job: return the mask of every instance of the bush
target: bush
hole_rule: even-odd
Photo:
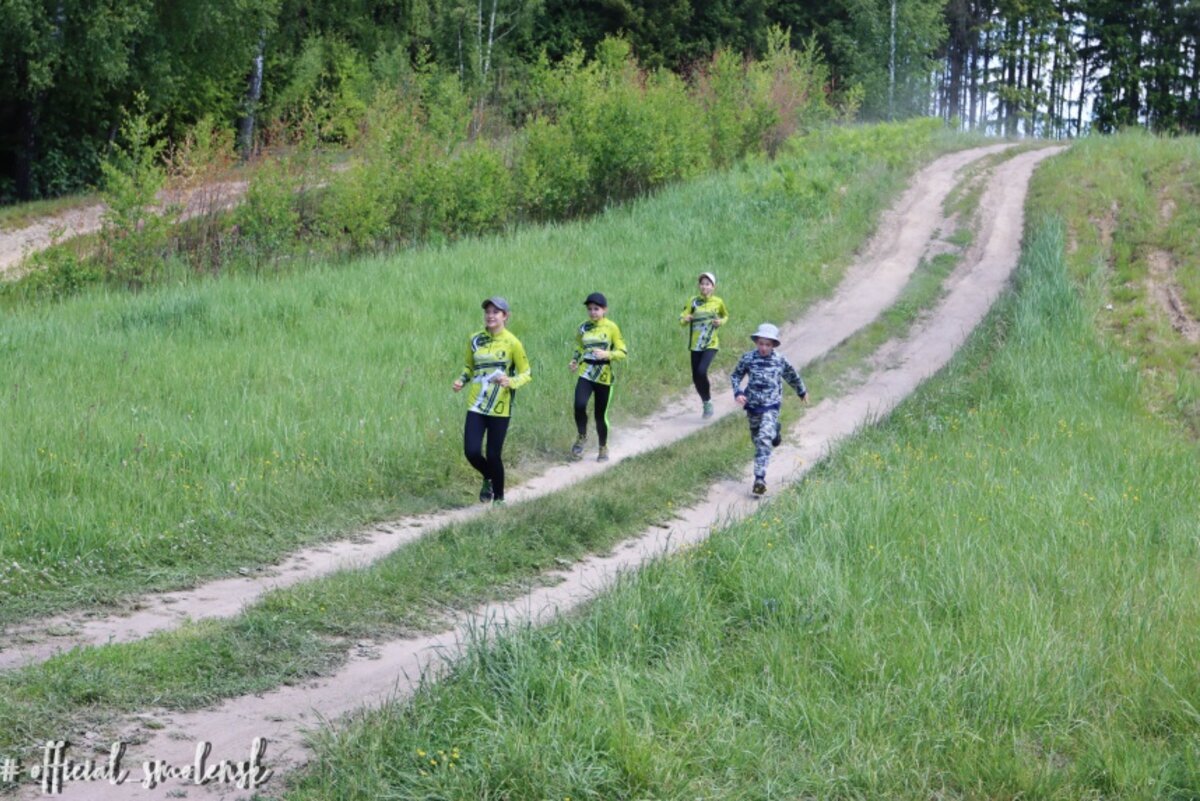
[[[173,209],[160,209],[156,203],[158,191],[165,185],[165,170],[160,162],[165,143],[160,137],[164,121],[152,121],[145,111],[147,97],[139,93],[136,100],[136,113],[126,115],[120,130],[120,140],[102,163],[103,185],[102,195],[106,204],[101,231],[102,247],[100,258],[111,276],[133,288],[148,284],[160,273],[166,257],[168,237],[176,216]]]
[[[391,166],[369,159],[357,163],[331,180],[318,213],[318,229],[325,235],[337,241],[348,243],[352,250],[361,251],[384,240],[389,236],[396,203],[395,178]]]
[[[269,162],[261,166],[250,181],[243,201],[234,214],[234,221],[239,238],[250,247],[253,255],[261,257],[278,252],[294,239],[299,224],[300,216],[296,207],[298,181],[291,169],[291,162],[284,159]]]
[[[525,219],[542,220],[568,218],[583,212],[590,207],[589,188],[591,181],[591,167],[586,157],[578,151],[569,131],[540,117],[530,122],[524,130],[524,140],[518,154],[514,172],[521,214]]]
[[[477,143],[454,157],[430,163],[421,170],[415,189],[412,207],[421,217],[420,230],[426,234],[435,232],[447,237],[480,234],[503,227],[509,221],[513,192],[511,174],[497,151],[486,143]]]

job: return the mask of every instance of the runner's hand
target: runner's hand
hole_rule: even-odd
[[[735,399],[737,403],[740,407],[744,407],[746,405],[747,399],[745,395],[738,395]]]
[[[578,363],[576,360],[572,360],[569,365],[569,372],[575,372],[578,367]]]
[[[462,380],[456,380],[453,384],[453,392],[460,392],[464,385]]]
[[[497,377],[493,376],[491,379],[491,382],[500,384],[500,386],[504,387],[508,387],[510,382],[510,377],[506,375],[501,375]]]

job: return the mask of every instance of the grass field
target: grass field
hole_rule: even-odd
[[[341,663],[355,641],[381,639],[443,628],[446,610],[471,610],[484,601],[510,597],[544,573],[589,553],[600,552],[685,508],[710,482],[743,465],[748,456],[743,420],[733,417],[669,447],[630,460],[607,479],[590,487],[585,501],[573,488],[486,518],[446,528],[414,542],[368,569],[348,571],[288,590],[273,592],[235,619],[188,626],[132,644],[73,651],[41,665],[0,676],[0,752],[18,752],[29,743],[42,742],[55,731],[104,730],[115,714],[140,710],[148,699],[172,709],[189,709],[241,694],[261,691],[328,672]],[[919,269],[893,309],[805,372],[810,384],[829,394],[882,339],[901,335],[939,295],[941,281],[953,260],[948,254]],[[959,210],[970,215],[969,203]],[[785,422],[795,413],[788,407]]]
[[[880,209],[923,158],[962,141],[941,135],[932,124],[838,130],[802,141],[783,159],[691,182],[583,223],[516,230],[507,236],[300,271],[275,278],[238,277],[156,289],[139,294],[94,292],[60,302],[14,307],[0,320],[0,453],[0,623],[60,608],[111,602],[135,591],[172,586],[272,560],[300,544],[340,534],[367,520],[470,502],[473,475],[459,454],[463,401],[449,390],[469,333],[480,326],[479,300],[503,292],[513,304],[511,327],[531,353],[535,382],[522,393],[507,458],[518,474],[541,459],[557,459],[571,440],[567,359],[586,293],[603,289],[631,347],[617,415],[641,416],[688,382],[676,318],[700,270],[714,270],[733,315],[727,337],[742,338],[762,318],[786,319],[830,289]]]
[[[1200,472],[1196,443],[1154,386],[1167,370],[1149,367],[1160,347],[1119,335],[1097,304],[1128,282],[1108,272],[1109,250],[1084,251],[1088,211],[1058,201],[1059,186],[1079,186],[1096,163],[1142,148],[1163,167],[1149,177],[1151,198],[1179,192],[1194,173],[1180,168],[1196,145],[1120,137],[1086,144],[1038,176],[1019,281],[954,364],[880,424],[841,449],[807,480],[744,523],[715,533],[705,546],[655,564],[563,623],[479,644],[448,678],[426,686],[411,703],[393,705],[327,737],[320,760],[288,798],[456,798],[1193,798],[1200,794],[1200,681],[1194,662],[1200,650],[1200,528],[1194,511]]]

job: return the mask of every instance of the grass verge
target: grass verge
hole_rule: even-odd
[[[1194,438],[1200,438],[1200,345],[1194,337],[1200,330],[1200,225],[1200,140],[1195,137],[1158,138],[1134,130],[1116,136],[1087,138],[1038,174],[1031,189],[1031,214],[1056,210],[1067,220],[1068,264],[1073,276],[1088,288],[1086,309],[1131,359],[1139,363],[1144,387],[1153,408],[1184,423]],[[1192,340],[1174,326],[1165,293],[1173,292],[1182,314],[1194,324]]]

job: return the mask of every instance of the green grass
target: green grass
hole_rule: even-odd
[[[1154,253],[1167,254],[1174,266],[1173,280],[1193,319],[1200,319],[1200,189],[1200,139],[1193,137],[1162,139],[1133,131],[1116,136],[1088,138],[1039,174],[1033,185],[1032,214],[1058,209],[1068,223],[1070,273],[1090,289],[1086,302],[1098,321],[1130,357],[1137,359],[1153,407],[1184,422],[1195,436],[1200,436],[1200,348],[1184,339],[1171,327],[1169,318],[1150,291],[1150,261]]]
[[[322,740],[320,760],[286,797],[293,798],[928,798],[932,797],[1189,798],[1200,792],[1200,684],[1194,662],[1200,647],[1200,536],[1193,511],[1200,472],[1194,447],[1143,408],[1137,370],[1108,348],[1067,276],[1061,224],[1038,222],[1021,266],[1019,283],[953,364],[881,424],[841,449],[808,480],[750,519],[714,535],[705,545],[640,572],[569,620],[495,640],[485,635],[447,679],[425,685],[411,703],[391,705]]]
[[[486,601],[511,597],[552,569],[591,553],[606,551],[621,540],[671,518],[716,479],[744,465],[749,457],[743,418],[736,415],[674,445],[635,458],[590,487],[586,499],[574,488],[434,533],[403,548],[370,568],[350,571],[267,596],[237,619],[193,625],[131,644],[76,651],[0,678],[0,741],[0,749],[18,750],[62,730],[103,729],[114,714],[143,708],[147,699],[172,709],[186,709],[327,673],[342,662],[353,641],[385,639],[444,627],[446,610],[471,610]],[[823,396],[870,351],[859,342],[904,335],[919,313],[935,301],[938,271],[927,265],[919,268],[898,307],[902,309],[852,337],[827,358],[804,370],[809,384]],[[786,405],[785,425],[795,416],[798,407]]]
[[[590,486],[586,497],[574,489],[441,529],[413,542],[368,568],[347,571],[270,594],[235,619],[190,625],[134,643],[73,651],[44,663],[0,676],[0,750],[11,752],[51,737],[54,731],[101,725],[112,713],[136,711],[152,705],[182,710],[210,704],[221,698],[257,692],[324,673],[342,661],[353,642],[364,638],[378,640],[445,628],[447,611],[473,609],[485,601],[514,597],[547,572],[594,552],[604,553],[621,540],[671,518],[717,480],[748,460],[744,419],[732,417],[665,449],[635,457]]]
[[[690,182],[585,223],[518,230],[508,235],[272,277],[241,277],[156,289],[137,295],[96,291],[56,303],[11,308],[0,323],[0,452],[0,623],[64,607],[114,602],[133,592],[175,586],[271,560],[301,544],[336,536],[368,520],[469,502],[474,476],[460,454],[462,399],[450,392],[467,335],[480,326],[479,300],[503,292],[513,303],[512,329],[523,341],[534,365],[534,383],[521,393],[506,458],[518,477],[543,458],[557,458],[571,438],[569,378],[563,368],[587,292],[605,290],[632,351],[623,375],[618,419],[644,415],[688,381],[676,317],[700,270],[716,270],[733,318],[724,336],[736,343],[761,319],[787,319],[830,290],[879,211],[923,158],[955,143],[925,124],[840,130],[804,141],[792,157]]]

